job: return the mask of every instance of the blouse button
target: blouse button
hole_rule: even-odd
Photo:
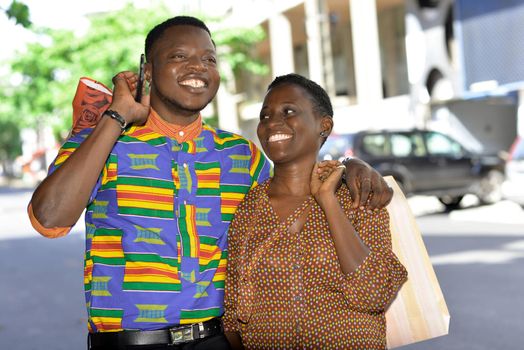
[[[300,295],[298,295],[294,297],[295,302],[296,301],[300,301],[302,299]]]

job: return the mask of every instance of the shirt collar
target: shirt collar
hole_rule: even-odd
[[[170,123],[166,121],[162,118],[151,108],[146,125],[154,131],[161,134],[171,138],[174,138],[178,143],[182,143],[193,139],[201,133],[202,127],[202,119],[200,113],[197,118],[197,119],[188,125],[182,126]]]

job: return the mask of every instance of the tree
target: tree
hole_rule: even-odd
[[[9,19],[14,19],[17,24],[21,25],[26,28],[30,27],[32,23],[31,24],[30,17],[30,13],[29,9],[27,5],[17,0],[13,0],[10,5],[7,9],[2,9],[5,13]]]
[[[143,49],[145,35],[153,26],[167,18],[168,9],[163,6],[145,9],[137,9],[128,4],[123,10],[94,15],[90,17],[91,26],[85,35],[77,36],[71,31],[43,28],[33,29],[41,39],[27,46],[27,53],[16,58],[11,65],[12,71],[20,77],[21,82],[13,87],[8,100],[11,104],[10,111],[16,111],[17,119],[21,126],[38,128],[42,125],[52,125],[57,134],[65,135],[71,126],[71,102],[80,77],[89,76],[111,87],[111,77],[118,71],[137,68],[139,56]],[[264,38],[264,32],[260,27],[249,29],[239,29],[215,32],[213,36],[218,47],[223,49],[219,50],[220,60],[227,60],[234,71],[245,69],[256,73],[267,72],[267,67],[249,57],[248,53],[253,44]]]
[[[11,161],[22,153],[22,141],[20,135],[20,130],[18,126],[14,121],[4,120],[0,120],[0,163],[3,169],[4,175],[12,176],[13,175],[11,167],[12,163]]]

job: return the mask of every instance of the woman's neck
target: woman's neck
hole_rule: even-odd
[[[312,165],[307,167],[295,165],[283,165],[275,164],[274,169],[274,175],[270,183],[269,194],[282,196],[304,197],[311,194],[310,186],[311,176],[311,172],[314,165]]]

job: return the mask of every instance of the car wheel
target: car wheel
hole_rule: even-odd
[[[492,204],[497,202],[501,200],[503,196],[502,190],[502,186],[504,181],[504,175],[500,171],[492,170],[485,176],[480,181],[477,195],[479,199],[482,204]]]
[[[447,196],[438,197],[438,200],[445,206],[447,211],[450,211],[458,208],[460,204],[460,203],[464,196],[463,195],[459,196],[453,196],[445,195]]]

